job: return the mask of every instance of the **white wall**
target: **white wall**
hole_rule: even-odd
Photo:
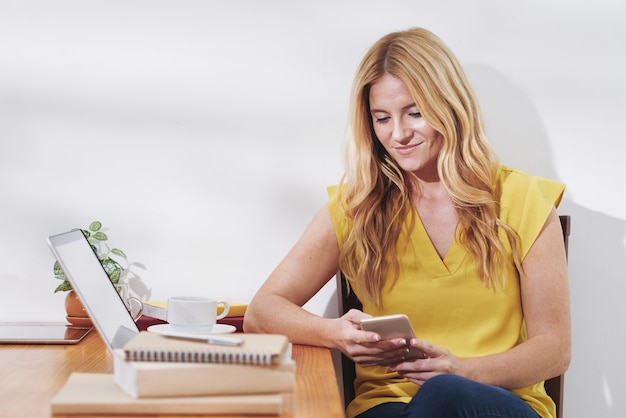
[[[461,58],[482,102],[492,140],[505,163],[568,183],[561,212],[573,215],[570,262],[574,346],[572,366],[566,376],[565,409],[566,417],[626,417],[626,372],[623,361],[626,282],[621,260],[625,259],[626,213],[623,122],[626,109],[626,5],[620,1],[401,1],[319,1],[303,3],[272,1],[0,1],[0,261],[0,320],[64,320],[63,294],[53,294],[52,259],[44,237],[99,219],[108,227],[112,242],[145,268],[135,267],[134,291],[143,298],[159,299],[175,293],[198,293],[247,301],[302,231],[312,214],[325,202],[325,186],[337,182],[342,171],[341,154],[351,78],[361,55],[381,34],[420,25],[437,32]],[[315,312],[332,314],[332,284],[306,307]]]

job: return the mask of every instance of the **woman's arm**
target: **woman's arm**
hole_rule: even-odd
[[[262,286],[249,304],[245,314],[244,327],[246,332],[280,333],[285,335],[294,343],[320,346],[339,349],[360,364],[367,365],[393,362],[399,360],[406,350],[402,341],[381,341],[377,333],[360,330],[360,320],[371,316],[357,310],[352,310],[339,318],[324,318],[304,310],[300,307],[319,291],[338,271],[339,249],[328,207],[324,206],[315,216],[299,240]]]
[[[524,387],[561,374],[566,370],[570,362],[571,350],[570,309],[566,257],[562,231],[557,212],[553,209],[540,234],[522,263],[523,272],[520,278],[522,304],[529,340],[506,352],[473,359],[460,359],[453,356],[444,348],[438,347],[421,340],[413,340],[411,344],[424,352],[430,358],[411,362],[401,363],[392,367],[416,383],[420,384],[437,374],[450,373],[461,375],[477,381],[512,389]]]
[[[299,240],[268,278],[251,301],[246,311],[244,325],[246,332],[266,332],[286,334],[292,342],[312,345],[333,346],[332,337],[335,331],[332,321],[307,312],[300,307],[317,293],[336,273],[338,269],[339,250],[328,207],[324,206],[315,216]]]

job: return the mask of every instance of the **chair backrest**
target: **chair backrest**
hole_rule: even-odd
[[[340,271],[337,275],[337,291],[340,316],[353,308],[362,309],[362,305],[354,293],[350,291],[347,281]],[[355,395],[354,384],[354,380],[356,376],[354,362],[342,353],[341,360],[343,379],[343,385],[344,403],[346,407]],[[552,398],[556,405],[557,414],[557,418],[563,418],[562,410],[564,386],[564,375],[560,375],[545,381],[545,388],[548,395]],[[563,232],[566,254],[568,250],[568,241],[570,233],[571,216],[567,215],[560,215],[560,220]]]

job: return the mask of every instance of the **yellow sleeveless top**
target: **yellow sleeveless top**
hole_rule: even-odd
[[[408,315],[417,337],[448,349],[455,355],[462,358],[473,358],[506,351],[527,339],[523,319],[520,296],[519,277],[511,255],[507,257],[509,266],[504,288],[498,290],[488,289],[480,279],[476,266],[468,252],[455,241],[441,260],[416,213],[414,229],[410,232],[408,249],[398,254],[400,265],[400,276],[394,286],[384,286],[382,294],[382,308],[364,302],[363,311],[374,316],[401,313]],[[519,234],[522,261],[539,234],[552,208],[560,203],[564,190],[563,184],[500,166],[495,189],[500,193],[501,219]],[[347,408],[347,417],[353,417],[377,405],[388,402],[408,402],[420,387],[382,366],[362,368],[357,365],[356,396]],[[555,406],[541,382],[532,386],[512,391],[525,401],[543,418],[556,417]],[[338,198],[338,186],[330,186],[328,190],[330,211],[340,249],[350,227]],[[361,295],[358,285],[351,283],[356,295]]]

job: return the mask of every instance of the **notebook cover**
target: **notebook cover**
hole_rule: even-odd
[[[141,331],[126,344],[123,349],[126,361],[181,361],[247,364],[274,364],[280,362],[288,353],[289,342],[286,336],[277,334],[237,334],[237,337],[243,339],[243,344],[239,346],[230,346],[166,337],[153,332]]]

